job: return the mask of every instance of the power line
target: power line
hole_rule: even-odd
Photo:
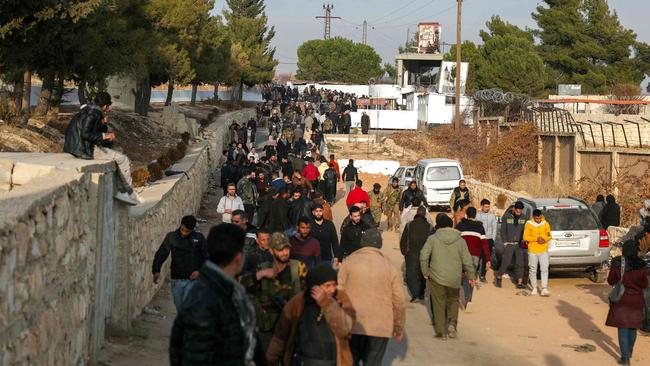
[[[412,0],[412,1],[405,5],[397,9],[382,16],[371,21],[371,23],[374,23],[389,16],[391,16],[414,3],[419,0]]]
[[[431,1],[416,9],[403,15],[389,20],[384,22],[379,23],[379,24],[383,24],[390,23],[396,20],[405,18],[411,15],[412,14],[417,12],[421,10],[435,2],[437,0],[431,0]]]
[[[409,23],[405,23],[397,25],[383,26],[376,26],[376,28],[389,29],[413,25],[417,25],[419,21],[420,22],[425,20],[429,20],[436,16],[440,15],[458,6],[454,4],[436,13],[430,15],[426,17],[413,21]],[[464,0],[467,1],[469,0]]]

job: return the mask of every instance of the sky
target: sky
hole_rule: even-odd
[[[456,33],[456,0],[329,0],[334,7],[331,15],[343,18],[332,20],[332,37],[341,36],[361,43],[363,20],[368,20],[368,44],[374,48],[384,61],[393,64],[395,55],[399,46],[405,43],[408,31],[412,35],[417,29],[417,22],[440,22],[442,27],[442,42],[455,43]],[[269,25],[275,26],[276,34],[271,45],[276,46],[276,57],[279,61],[277,73],[295,73],[297,58],[296,52],[298,47],[307,40],[323,38],[324,28],[323,20],[314,18],[323,15],[323,0],[266,0],[266,14],[269,19]],[[493,14],[499,15],[505,20],[521,27],[536,27],[531,14],[542,0],[463,0],[462,35],[463,40],[479,41],[478,33]],[[650,0],[609,0],[610,7],[617,12],[623,26],[636,32],[640,41],[650,42],[650,23],[647,18],[650,13]],[[225,0],[217,0],[215,11],[220,13],[225,5]],[[447,51],[449,47],[444,47],[442,51]]]

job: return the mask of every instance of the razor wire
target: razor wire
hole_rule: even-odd
[[[475,91],[472,96],[475,101],[485,103],[490,103],[504,105],[512,104],[519,105],[523,107],[528,106],[532,104],[532,100],[528,95],[517,93],[509,92],[505,92],[497,88],[493,88],[489,89],[479,90]]]

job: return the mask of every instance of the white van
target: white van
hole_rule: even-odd
[[[423,192],[428,206],[449,206],[452,192],[454,188],[458,186],[459,180],[464,179],[461,165],[458,161],[449,159],[433,158],[435,159],[427,159],[418,161],[416,166],[415,175],[418,186]]]

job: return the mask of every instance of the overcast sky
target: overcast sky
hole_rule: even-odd
[[[385,62],[393,63],[398,46],[404,44],[408,31],[415,32],[419,21],[439,21],[442,26],[442,41],[448,43],[455,42],[456,26],[456,0],[335,0],[330,2],[335,6],[332,15],[343,18],[332,20],[332,36],[341,36],[361,43],[362,32],[361,25],[365,19],[369,23],[368,44],[375,48]],[[275,26],[276,32],[273,44],[276,48],[276,56],[280,62],[278,73],[295,72],[297,58],[296,51],[300,44],[310,39],[322,39],[324,29],[323,20],[314,18],[323,14],[323,0],[266,0],[266,13],[269,19],[269,24]],[[536,27],[531,15],[541,0],[463,0],[463,39],[478,41],[478,31],[484,28],[487,20],[494,14],[498,14],[505,20],[522,27]],[[623,25],[635,31],[641,41],[650,42],[650,0],[609,0],[610,7],[617,12]],[[216,10],[220,13],[225,4],[225,0],[218,0]]]

